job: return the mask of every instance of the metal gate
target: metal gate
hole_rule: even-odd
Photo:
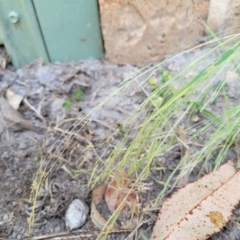
[[[10,56],[14,66],[17,68],[34,60],[40,58],[45,62],[57,62],[76,61],[82,59],[95,58],[99,58],[103,56],[103,47],[99,19],[98,3],[97,0],[8,0],[0,0],[0,43],[4,44]]]

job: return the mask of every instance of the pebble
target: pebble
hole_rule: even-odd
[[[16,191],[16,194],[19,195],[22,193],[22,189],[18,188]]]
[[[24,234],[25,239],[26,238],[29,238],[29,232],[27,230]]]
[[[5,152],[2,154],[2,158],[5,160],[7,160],[9,157],[9,153],[7,152]]]
[[[3,220],[5,223],[8,219],[8,214],[4,214],[3,219]]]
[[[20,235],[18,235],[17,238],[19,240],[23,237]]]
[[[167,69],[170,71],[174,71],[178,70],[177,66],[171,63],[167,66]]]
[[[71,230],[79,228],[86,222],[88,211],[89,213],[89,209],[88,207],[82,200],[76,199],[72,201],[67,210],[65,216],[66,227]]]
[[[56,226],[54,232],[56,233],[60,233],[61,232],[61,228],[58,224],[58,226]]]

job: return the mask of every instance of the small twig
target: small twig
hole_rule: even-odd
[[[184,142],[181,138],[177,137],[176,137],[178,141],[182,144],[184,148],[184,152],[185,152],[189,149],[189,145],[188,147],[187,143]]]
[[[200,147],[205,147],[203,146],[205,145],[194,142],[188,142],[185,144],[190,145],[192,145]]]
[[[78,81],[74,81],[74,83],[84,87],[90,87],[90,85],[89,84]],[[78,78],[78,77],[76,74],[74,77]]]
[[[92,145],[92,149],[99,160],[103,165],[107,166],[108,165],[104,162],[106,161],[103,161],[101,157],[99,155],[94,147]]]
[[[66,231],[67,232],[63,232],[50,234],[38,236],[32,237],[28,239],[31,240],[29,239],[33,240],[37,240],[48,239],[50,238],[51,239],[58,239],[58,237],[63,236],[65,236],[69,234],[70,232]],[[73,233],[83,233],[87,231],[82,230],[76,230],[71,232],[72,234]],[[75,235],[74,237],[76,237]],[[62,239],[61,237],[60,239]]]
[[[182,147],[182,157],[185,156],[187,157],[188,154],[188,157],[184,163],[184,167],[187,166],[187,165],[189,161],[189,149],[190,149],[188,145],[187,144],[187,139],[185,130],[183,126],[179,126],[177,130],[177,138],[180,143],[181,143]],[[191,172],[189,171],[182,176],[176,180],[176,186],[178,187],[182,187],[186,185],[188,183]],[[180,176],[183,172],[183,169],[181,169],[180,174]]]
[[[129,117],[132,113],[126,110],[122,107],[119,106],[115,108],[115,109],[128,115]]]
[[[91,145],[93,144],[87,139],[74,132],[72,132],[65,130],[62,129],[57,127],[53,127],[54,130],[67,135],[73,136],[81,142],[86,142]]]
[[[90,120],[93,122],[95,122],[100,124],[109,129],[113,131],[115,131],[117,130],[108,125],[99,120],[93,119]]]
[[[98,236],[102,233],[100,232],[93,231],[92,233],[83,233],[87,231],[81,230],[73,230],[75,231],[67,232],[69,231],[59,233],[55,233],[51,234],[38,236],[30,238],[27,239],[30,240],[38,240],[47,239],[56,240],[60,240],[64,239],[60,236],[65,236],[71,234],[76,234],[81,233],[83,234],[77,235],[75,235],[67,236],[66,239],[77,239],[81,237],[82,239],[83,237],[85,238],[89,237]],[[128,232],[131,230],[120,230],[118,231],[114,231],[108,232],[108,234],[121,233]]]
[[[59,127],[63,124],[67,122],[76,121],[80,119],[77,118],[67,118],[69,119],[64,119],[59,122],[58,123],[56,126],[57,127]]]
[[[91,99],[90,98],[90,103],[94,103],[92,102],[94,101],[96,97],[98,92],[99,92],[100,88],[99,86],[93,93]]]
[[[69,154],[69,159],[71,159],[75,152],[78,147],[79,146],[74,146],[77,144],[75,143],[74,143],[71,149],[71,151],[70,149],[68,156]],[[77,145],[79,145],[78,143]],[[71,160],[70,161],[71,163]]]
[[[33,96],[34,95],[39,94],[43,91],[43,87],[41,87],[36,90],[28,94],[27,97]],[[29,86],[27,84],[24,86]]]
[[[141,221],[143,217],[141,216],[140,222],[132,231],[125,239],[126,240],[132,239],[132,238],[136,233],[141,226],[146,223],[150,221],[149,220],[143,221]]]
[[[64,82],[71,80],[74,76],[75,78],[78,73],[83,73],[85,75],[91,77],[83,70],[81,69],[83,68],[77,68],[74,72],[69,74],[66,76],[64,77],[66,78],[61,81],[64,83],[66,83]]]
[[[135,80],[140,88],[147,97],[149,97],[149,93],[143,88],[142,83],[141,85],[137,79]]]
[[[184,156],[189,149],[189,146],[187,144],[187,139],[185,130],[183,126],[179,126],[177,130],[177,136],[176,136],[178,140],[181,144],[183,148],[183,153],[182,153]]]
[[[66,159],[65,159],[62,157],[55,154],[53,154],[50,156],[54,159],[55,158],[57,160],[61,160],[59,161],[65,162],[69,164],[70,162]]]
[[[18,80],[17,80],[14,82],[22,86],[27,87],[28,87],[28,84],[22,81]],[[12,85],[12,84],[11,83],[11,85]]]
[[[38,118],[42,120],[44,124],[46,124],[46,120],[45,119],[41,114],[41,107],[40,103],[38,109],[34,109],[36,108],[34,107],[28,102],[27,98],[24,98],[23,102],[35,113]]]

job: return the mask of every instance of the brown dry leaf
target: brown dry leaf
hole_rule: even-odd
[[[3,121],[3,125],[7,125],[7,127],[12,127],[10,126],[21,128],[34,130],[34,128],[32,123],[30,120],[26,120],[19,112],[12,108],[10,104],[8,102],[4,97],[0,97],[0,121]]]
[[[92,200],[91,207],[91,219],[92,221],[95,225],[97,227],[101,230],[103,229],[106,224],[106,220],[104,218],[99,212],[96,207],[95,203]],[[115,227],[111,230],[119,230],[119,229]]]
[[[94,224],[100,229],[102,230],[106,223],[106,221],[102,215],[99,212],[96,207],[97,204],[100,203],[103,198],[106,187],[107,186],[103,184],[96,188],[92,191],[92,195],[91,212],[91,219]],[[117,228],[112,229],[115,230],[117,230]]]
[[[8,89],[6,91],[6,98],[9,104],[13,109],[18,110],[21,103],[23,99],[23,97],[19,95],[14,93],[12,90]]]
[[[105,193],[106,193],[107,187],[107,185],[103,184],[93,190],[92,193],[91,213],[91,219],[92,221],[98,228],[102,230],[106,225],[107,221],[104,218],[99,212],[96,207],[96,205],[100,203],[103,198]],[[127,221],[120,227],[118,227],[114,226],[111,230],[115,231],[122,230],[126,230],[133,229],[137,224],[137,219],[138,218],[134,217],[132,219]],[[129,188],[128,191],[129,193]],[[115,200],[115,195],[114,198]]]
[[[103,184],[99,186],[92,191],[92,200],[96,205],[100,203],[103,198],[105,192],[106,186],[107,185]]]
[[[138,201],[138,198],[136,193],[131,189],[131,184],[132,186],[133,179],[128,176],[123,172],[118,176],[116,176],[114,180],[109,183],[106,188],[105,195],[104,193],[105,200],[109,210],[113,212],[121,205],[123,201],[125,201],[123,205],[121,210],[122,212],[126,212],[129,210],[133,209],[133,207],[137,205]]]
[[[165,201],[160,212],[152,233],[151,240],[197,240],[203,240],[208,238],[212,235],[220,230],[229,220],[233,211],[240,201],[240,193],[239,189],[240,183],[240,171],[236,172],[232,162],[230,161],[223,165],[217,170],[203,177],[197,181],[189,184],[175,193]]]

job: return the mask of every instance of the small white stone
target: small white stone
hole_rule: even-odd
[[[5,214],[3,217],[3,221],[6,222],[8,219],[8,214]]]
[[[89,211],[89,209],[87,205],[82,201],[78,199],[76,199],[72,201],[67,210],[65,216],[66,227],[70,229],[71,230],[76,229],[82,226],[86,221],[87,215]]]

